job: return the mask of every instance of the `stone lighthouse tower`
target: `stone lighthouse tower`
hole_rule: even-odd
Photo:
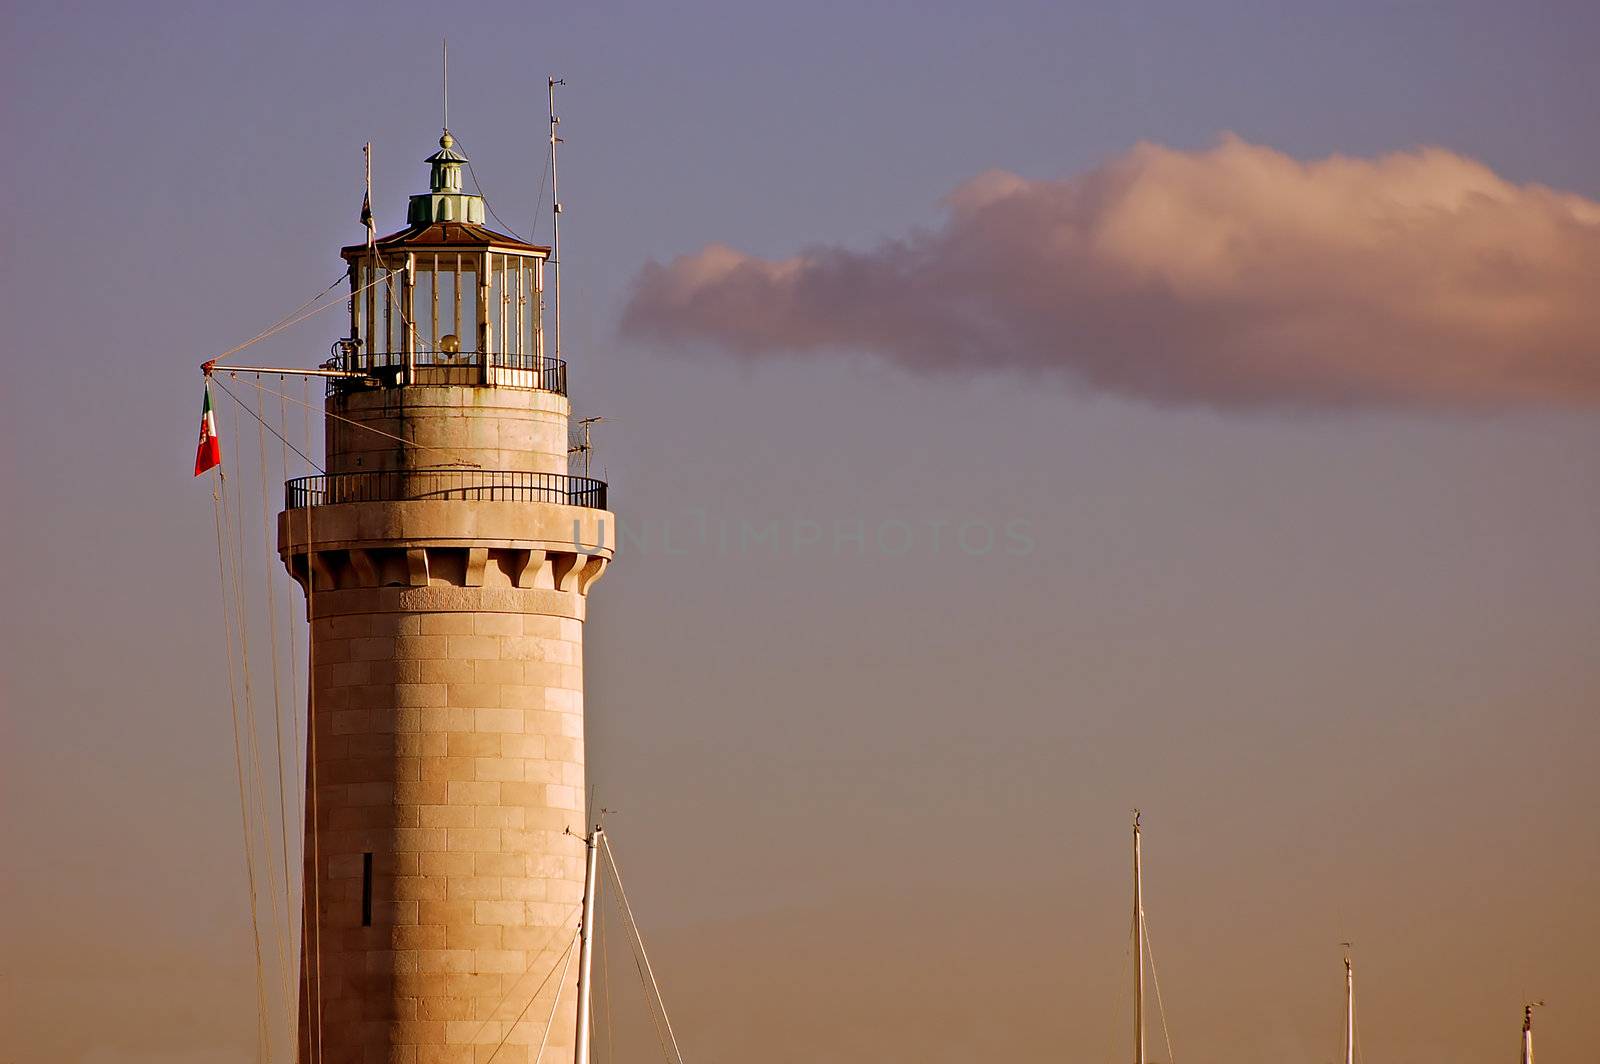
[[[615,532],[604,483],[568,474],[567,365],[546,348],[542,311],[548,250],[485,228],[482,198],[462,192],[462,156],[447,131],[429,162],[431,189],[410,199],[407,229],[346,249],[351,295],[350,336],[336,347],[326,404],[326,475],[290,481],[278,527],[281,559],[306,592],[312,667],[308,741],[300,1055],[301,1064],[481,1064],[500,1044],[495,1064],[532,1061],[549,1026],[545,1062],[573,1061],[576,966],[562,966],[577,927],[585,868],[584,815],[583,635],[588,593],[612,557]]]

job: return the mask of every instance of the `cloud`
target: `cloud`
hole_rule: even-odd
[[[993,170],[966,182],[947,198],[944,225],[859,251],[824,244],[779,261],[757,258],[720,244],[641,270],[622,322],[629,335],[692,345],[710,344],[750,359],[791,352],[821,358],[864,349],[913,370],[967,374],[1005,369],[1069,377],[1098,389],[1165,402],[1222,405],[1600,403],[1600,202],[1536,185],[1511,183],[1472,159],[1433,147],[1370,159],[1335,156],[1307,163],[1229,135],[1208,151],[1186,152],[1144,143],[1080,176],[1049,182]]]

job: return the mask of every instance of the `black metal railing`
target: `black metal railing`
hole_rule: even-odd
[[[287,509],[342,503],[393,501],[442,500],[547,502],[602,509],[607,505],[607,483],[592,478],[540,472],[442,468],[432,469],[369,471],[319,475],[294,479],[285,483],[285,504]]]
[[[563,395],[567,395],[567,362],[552,356],[498,352],[419,350],[411,355],[411,365],[431,374],[432,369],[476,371],[480,376],[488,370],[521,371],[530,374],[526,386]],[[397,384],[408,358],[403,352],[367,352],[358,350],[352,353],[336,353],[326,368],[363,373],[387,385]],[[350,379],[331,378],[329,384],[329,393],[351,387]],[[515,381],[499,380],[494,383],[516,385]]]

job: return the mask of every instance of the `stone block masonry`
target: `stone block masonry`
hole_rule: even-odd
[[[312,598],[316,722],[312,743],[314,827],[308,822],[308,885],[316,894],[317,919],[308,933],[309,993],[322,1001],[322,1061],[474,1061],[474,1045],[492,1050],[548,972],[558,968],[576,923],[584,873],[584,844],[565,832],[584,830],[583,661],[581,599],[569,591],[567,613],[506,611],[503,597],[489,603],[458,595],[449,610],[401,593],[382,598],[354,589],[317,591]],[[504,1045],[495,1060],[526,1061],[542,1030],[557,983],[553,978]],[[546,1060],[572,1053],[576,968],[569,970]],[[530,591],[525,606],[548,611],[554,601]],[[315,1020],[308,1014],[305,1035],[315,1039]],[[318,1059],[307,1043],[301,1059]]]

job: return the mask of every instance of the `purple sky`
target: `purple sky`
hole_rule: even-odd
[[[1540,1055],[1579,1061],[1599,1045],[1600,844],[1594,752],[1600,739],[1600,428],[1592,409],[1225,410],[1114,397],[1031,371],[921,376],[863,352],[742,362],[701,346],[618,336],[637,271],[718,241],[770,260],[816,244],[859,250],[943,223],[942,197],[993,167],[1045,182],[1087,173],[1144,140],[1196,152],[1228,132],[1301,160],[1442,146],[1501,175],[1600,200],[1593,4],[1117,5],[586,5],[534,17],[526,5],[379,6],[37,5],[7,11],[1,68],[13,175],[6,202],[3,536],[11,581],[0,648],[1,1042],[18,1061],[247,1061],[254,1032],[252,969],[207,485],[189,480],[202,362],[273,321],[340,275],[339,245],[359,240],[360,143],[373,141],[379,227],[397,229],[438,135],[437,33],[451,36],[451,122],[497,212],[523,234],[534,221],[547,73],[565,75],[566,339],[576,411],[605,415],[598,455],[632,540],[594,596],[588,638],[590,760],[619,848],[693,1060],[1035,1059],[1113,1060],[1126,1053],[1127,811],[1146,809],[1151,927],[1176,1052],[1188,1059],[1321,1063],[1338,1053],[1339,941],[1356,941],[1367,1059],[1488,1064],[1510,1056],[1523,998],[1541,996]],[[336,311],[252,349],[252,361],[312,365],[338,333]],[[259,496],[250,425],[219,395],[224,444],[246,498]],[[777,522],[776,544],[740,539]]]

